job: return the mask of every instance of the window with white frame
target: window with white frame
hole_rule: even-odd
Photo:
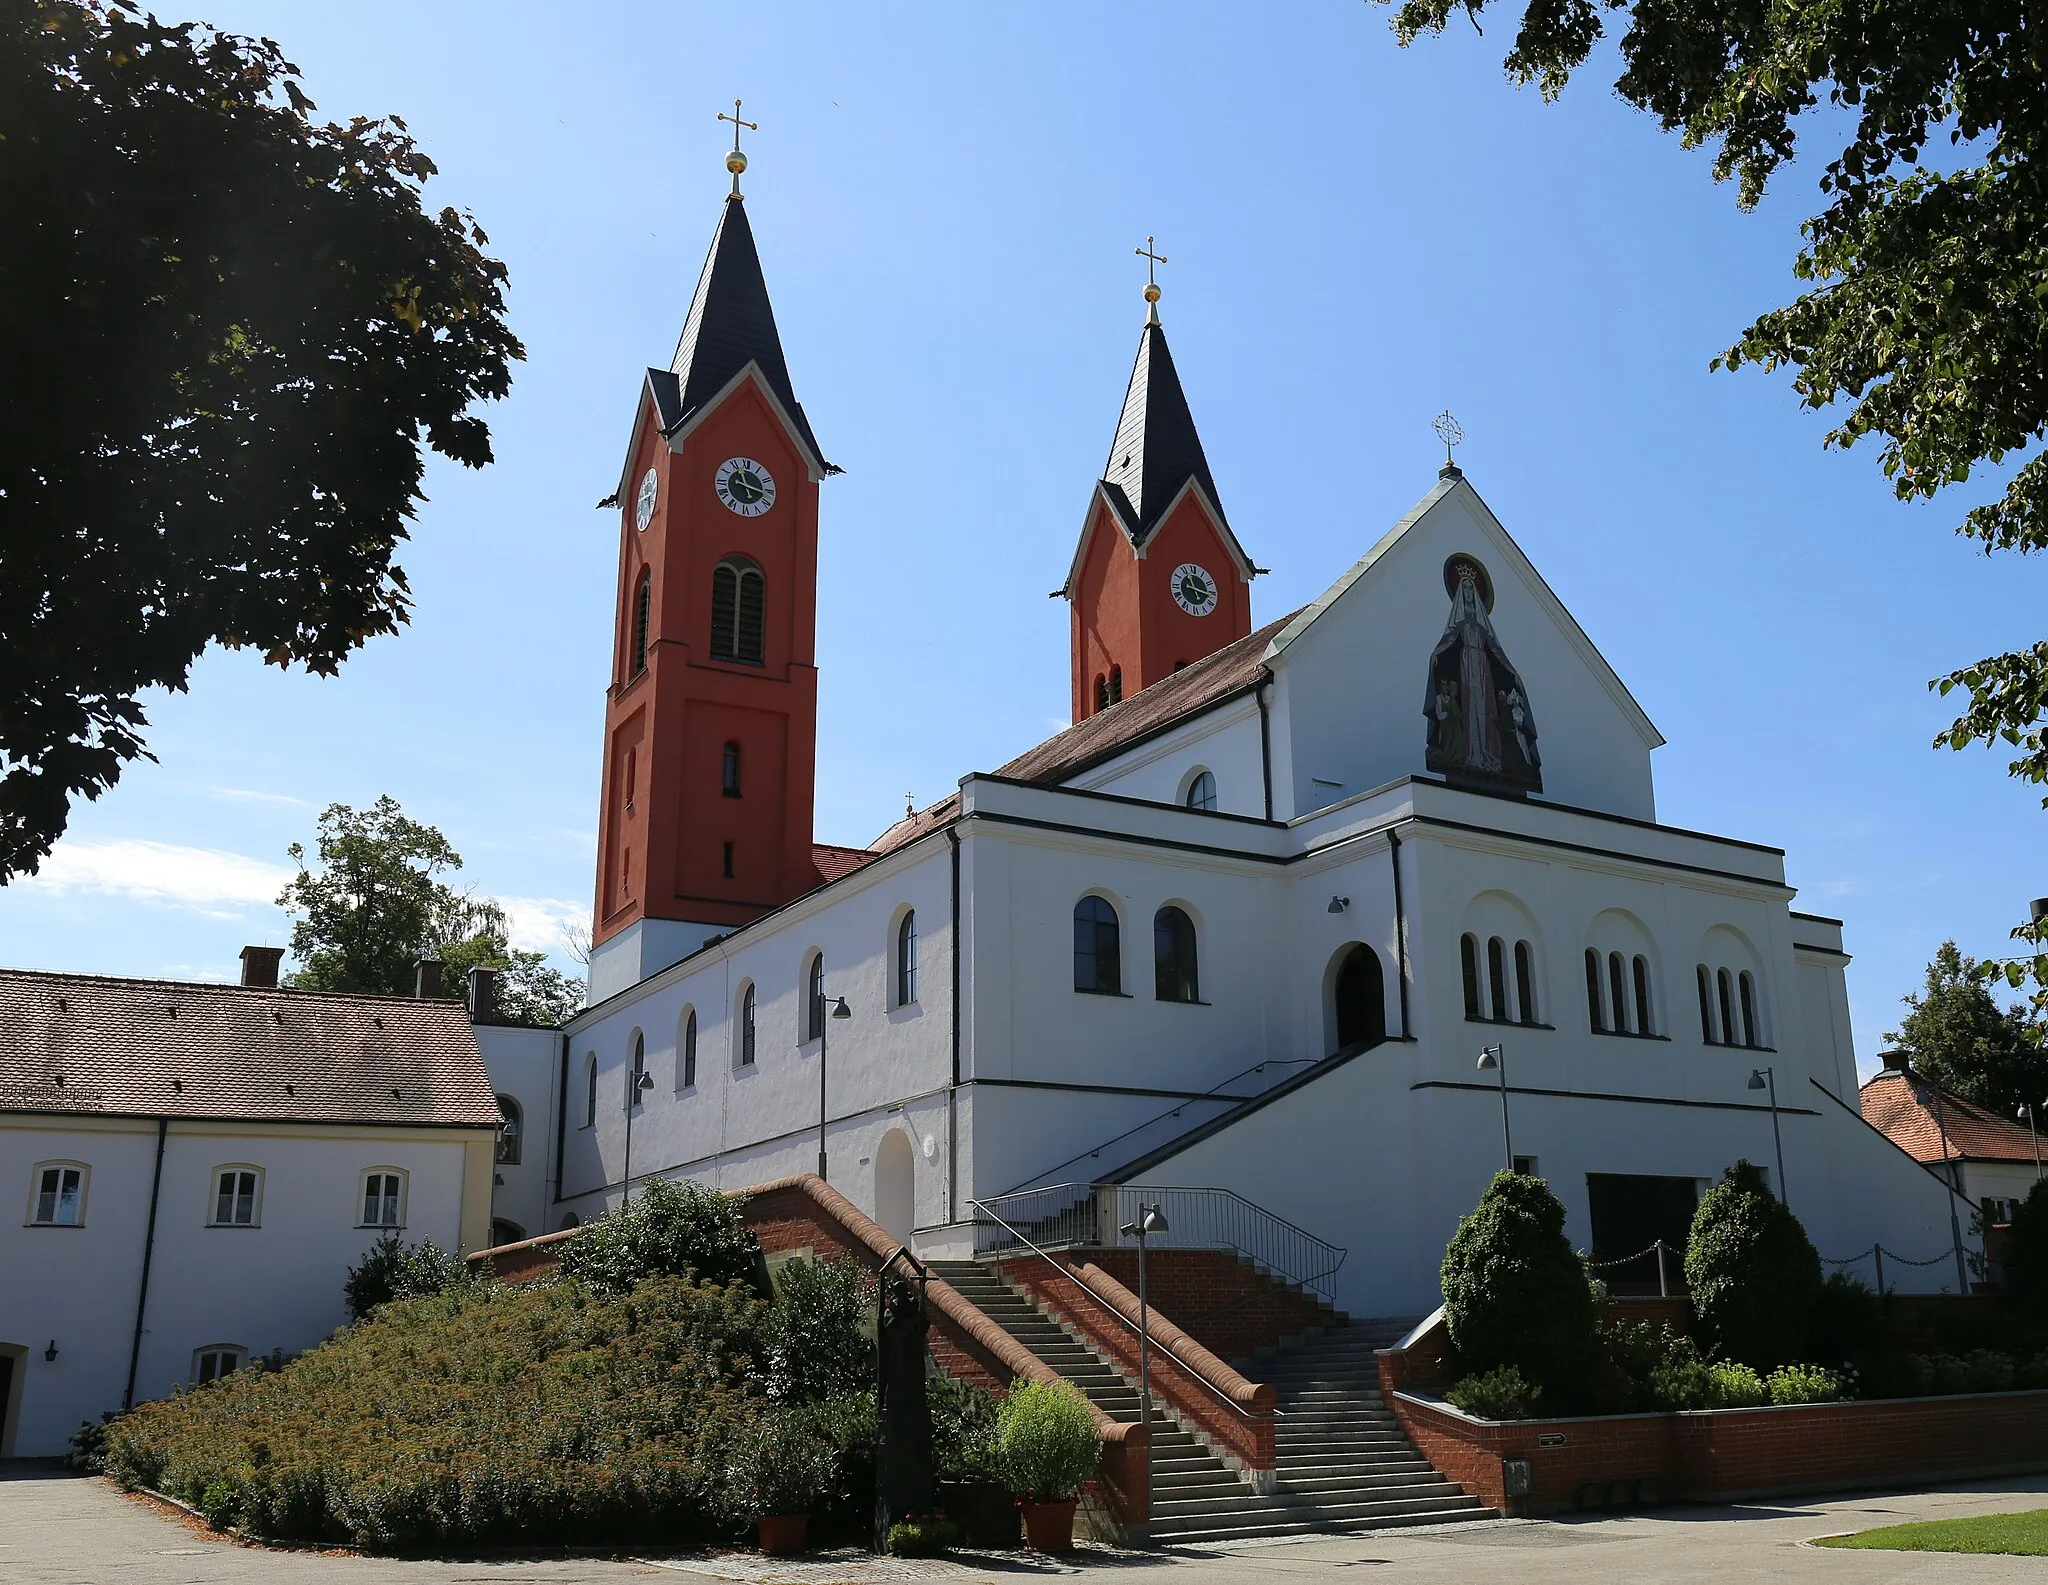
[[[697,1084],[697,1059],[698,1025],[696,1010],[687,1006],[679,1023],[677,1066],[675,1081],[677,1089],[689,1089]]]
[[[359,1226],[369,1228],[400,1228],[404,1226],[407,1175],[404,1170],[390,1167],[377,1167],[366,1170],[362,1176],[361,1185]]]
[[[918,1000],[918,937],[915,910],[906,910],[898,925],[896,936],[896,1006],[913,1006]]]
[[[521,1159],[522,1109],[514,1098],[501,1094],[496,1097],[503,1120],[500,1127],[496,1151],[496,1160],[498,1164],[517,1165]]]
[[[63,1161],[37,1163],[32,1173],[29,1226],[72,1227],[83,1225],[86,1189],[90,1169],[83,1163]]]
[[[263,1177],[262,1169],[252,1166],[237,1165],[218,1168],[214,1173],[209,1225],[219,1227],[252,1227],[260,1225],[260,1194]]]
[[[248,1349],[242,1345],[215,1344],[197,1350],[193,1353],[191,1378],[194,1385],[203,1385],[221,1379],[246,1365],[248,1358]]]

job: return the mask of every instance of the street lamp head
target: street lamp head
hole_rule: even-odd
[[[642,1091],[651,1091],[654,1087],[654,1081],[651,1074],[644,1071],[635,1080],[635,1089]]]
[[[1747,1088],[1753,1091],[1767,1089],[1768,1081],[1764,1070],[1759,1068],[1752,1070],[1747,1082]]]
[[[1481,1071],[1495,1071],[1499,1065],[1495,1049],[1491,1047],[1483,1047],[1479,1053],[1476,1066]]]
[[[1169,1226],[1160,1206],[1141,1207],[1140,1224],[1144,1232],[1151,1236],[1170,1231]]]
[[[835,999],[831,1014],[835,1020],[845,1020],[850,1019],[852,1015],[845,998],[842,996]]]

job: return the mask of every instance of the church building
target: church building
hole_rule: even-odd
[[[741,192],[735,171],[672,361],[641,378],[618,481],[619,580],[607,701],[589,1007],[567,1026],[555,1091],[527,1109],[553,1118],[541,1232],[589,1221],[649,1177],[686,1177],[729,1189],[816,1171],[921,1255],[971,1253],[977,1220],[1043,1226],[1097,1207],[1106,1185],[1213,1190],[1241,1205],[1260,1259],[1299,1281],[1314,1275],[1355,1316],[1428,1312],[1446,1239],[1504,1164],[1545,1177],[1568,1209],[1567,1233],[1624,1284],[1656,1283],[1644,1251],[1682,1239],[1698,1193],[1739,1157],[1761,1163],[1827,1258],[1850,1263],[1874,1245],[1913,1259],[1950,1248],[1944,1183],[1861,1117],[1839,921],[1797,911],[1778,847],[1660,824],[1652,762],[1660,732],[1461,469],[1447,462],[1398,523],[1357,525],[1358,557],[1307,607],[1254,620],[1254,557],[1285,554],[1271,527],[1230,515],[1170,352],[1154,285],[1101,476],[1074,483],[1085,504],[1062,592],[1071,606],[1071,726],[853,849],[815,840],[817,553],[832,467],[793,384]],[[1944,1266],[1887,1265],[1892,1286],[1941,1285]]]

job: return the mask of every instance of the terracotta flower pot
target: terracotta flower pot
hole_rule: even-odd
[[[1026,1500],[1021,1503],[1027,1545],[1032,1549],[1053,1554],[1073,1550],[1073,1532],[1077,1501],[1070,1499],[1063,1501],[1038,1501]]]
[[[758,1521],[760,1551],[769,1555],[789,1555],[803,1551],[806,1536],[807,1514],[761,1516]]]

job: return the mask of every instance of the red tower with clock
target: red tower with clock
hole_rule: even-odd
[[[696,949],[705,938],[751,920],[819,883],[812,838],[817,691],[814,649],[819,481],[830,472],[792,388],[738,181],[745,158],[733,150],[734,178],[670,368],[647,370],[617,496],[621,517],[614,655],[607,695],[592,970],[592,1000],[622,989]]]
[[[1228,524],[1158,317],[1159,288],[1147,282],[1148,315],[1108,462],[1094,492],[1063,590],[1071,604],[1072,712],[1076,723],[1251,632],[1249,581],[1258,574]]]

